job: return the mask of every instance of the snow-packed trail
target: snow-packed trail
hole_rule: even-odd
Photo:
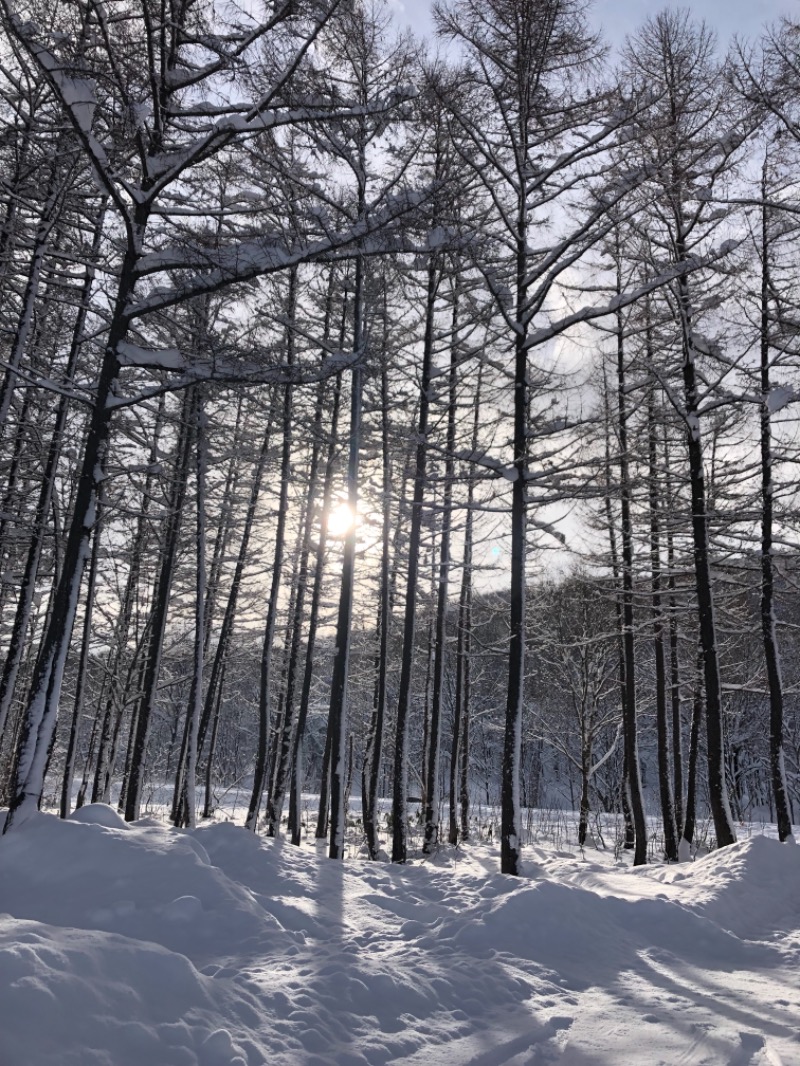
[[[352,861],[342,864],[280,842],[264,841],[227,822],[181,833],[148,820],[126,828],[109,808],[89,807],[68,823],[42,814],[0,841],[0,1061],[1,1066],[312,1066],[403,1063],[419,1066],[602,1066],[671,1064],[737,1066],[790,1066],[800,1063],[800,849],[761,836],[686,866],[631,868],[529,848],[525,879],[498,875],[493,848],[443,850],[434,862],[403,867]]]

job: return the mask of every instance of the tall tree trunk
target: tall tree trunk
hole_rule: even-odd
[[[286,682],[280,731],[276,738],[274,774],[267,805],[267,831],[271,838],[279,834],[287,785],[289,781],[290,762],[295,730],[294,711],[298,666],[303,636],[311,538],[311,527],[317,502],[316,498],[319,457],[318,443],[320,426],[315,422],[315,430],[308,484],[306,490],[306,503],[301,523],[299,553],[296,578],[293,583],[295,588],[294,601],[290,615],[292,620],[287,635],[287,659],[285,669]]]
[[[770,771],[779,839],[784,842],[792,833],[783,751],[783,691],[774,602],[773,543],[773,497],[770,395],[770,330],[769,213],[766,205],[767,187],[767,161],[765,157],[762,175],[762,241],[760,376],[761,394],[760,421],[761,493],[762,507],[761,532],[761,623],[770,705]]]
[[[198,734],[198,751],[202,751],[209,724],[219,705],[219,691],[234,627],[243,574],[248,558],[250,540],[268,456],[274,416],[274,397],[271,396],[267,422],[253,472],[243,528],[235,565],[219,635],[212,663]],[[210,817],[210,810],[204,810],[204,817]]]
[[[473,555],[475,479],[471,470],[468,477],[462,568],[459,600],[454,727],[451,754],[449,844],[458,844],[459,828],[462,842],[469,840],[469,802],[471,678]],[[480,432],[481,404],[484,364],[479,362],[475,391],[471,446],[471,455],[477,452]]]
[[[176,452],[176,462],[164,531],[164,542],[152,609],[149,638],[143,665],[142,688],[135,715],[136,725],[132,746],[125,798],[124,816],[126,821],[133,821],[139,818],[145,769],[147,743],[151,716],[155,706],[172,585],[175,571],[183,507],[189,471],[192,435],[191,431],[193,396],[188,389],[183,400]]]
[[[579,809],[578,843],[581,848],[585,846],[588,829],[588,821],[590,810],[590,797],[589,792],[590,784],[591,751],[587,737],[583,736],[581,740],[581,791]]]
[[[15,617],[0,681],[0,737],[3,732],[21,661],[28,628],[40,561],[55,485],[56,472],[63,445],[64,432],[69,406],[69,397],[65,394],[59,397],[54,424],[32,523],[32,534],[20,589]],[[96,217],[93,234],[91,257],[86,270],[64,374],[64,383],[68,387],[73,378],[82,344],[104,224],[106,205],[103,201]]]
[[[427,770],[427,802],[424,818],[425,823],[423,853],[430,854],[439,842],[439,772],[447,635],[447,615],[449,599],[449,577],[451,561],[452,498],[455,467],[456,411],[459,355],[458,335],[459,321],[459,296],[456,283],[456,290],[453,295],[453,304],[451,326],[449,384],[444,493],[442,503],[442,524],[440,540],[434,652],[433,685],[430,725],[430,739]]]
[[[699,743],[704,697],[704,677],[702,644],[698,648],[695,681],[688,761],[686,808],[685,818],[679,852],[681,862],[690,860],[696,824],[696,808],[697,768],[699,752]]]
[[[474,506],[474,479],[471,475],[468,481],[461,579],[459,595],[455,693],[451,750],[449,792],[449,820],[448,843],[456,845],[459,839],[459,804],[461,837],[464,842],[469,837],[469,791],[468,787],[470,727],[470,668],[472,569]],[[471,452],[476,452],[478,440],[483,364],[480,363],[474,401],[475,405]]]
[[[320,792],[315,835],[316,839],[326,839],[328,834],[330,807],[330,777],[332,734],[330,719],[328,719],[326,730],[320,781]]]
[[[378,781],[382,756],[383,738],[387,693],[389,654],[391,547],[391,508],[392,468],[389,435],[389,396],[387,354],[389,320],[386,299],[386,288],[384,284],[383,309],[383,346],[381,369],[381,433],[383,478],[382,489],[382,514],[381,555],[378,592],[377,641],[373,706],[364,753],[362,780],[362,816],[369,857],[375,861],[379,854],[378,823]]]
[[[172,817],[177,824],[196,828],[196,806],[197,762],[199,726],[203,705],[203,681],[206,635],[207,579],[206,556],[206,484],[207,462],[207,429],[202,386],[197,385],[193,387],[194,398],[196,512],[195,545],[196,570],[195,579],[195,627],[192,678],[186,717],[186,733],[185,755],[178,759]]]
[[[244,421],[245,403],[245,390],[240,390],[237,397],[236,414],[232,435],[232,454],[228,467],[216,522],[212,520],[208,524],[217,528],[208,565],[205,618],[204,657],[209,658],[217,600],[221,587],[223,570],[238,515],[237,507],[239,486],[243,464],[239,454],[243,444],[242,425]]]
[[[291,561],[291,570],[288,581],[289,595],[286,613],[287,622],[281,644],[281,668],[279,673],[278,696],[271,734],[265,794],[265,824],[268,836],[274,836],[278,827],[272,827],[273,803],[284,735],[288,727],[291,738],[292,724],[287,719],[288,676],[292,655],[292,639],[295,626],[300,560],[300,546],[303,536],[303,524],[302,519],[297,528],[294,543],[289,554]]]
[[[352,521],[344,541],[340,593],[336,632],[336,649],[334,657],[329,713],[330,757],[330,824],[329,855],[330,859],[342,859],[344,855],[347,713],[347,690],[351,639],[356,557],[362,408],[363,395],[364,317],[364,259],[359,256],[356,261],[353,314],[353,350],[358,359],[352,370],[348,461],[347,472],[347,497]]]
[[[292,409],[293,391],[291,385],[285,385],[283,412],[283,439],[279,487],[278,510],[272,568],[272,580],[267,608],[261,660],[259,698],[259,734],[253,785],[245,826],[255,833],[267,776],[269,750],[273,649],[284,556],[292,437]],[[288,312],[287,341],[287,366],[294,365],[294,350],[295,346],[294,321],[297,299],[297,268],[290,272],[287,305]]]
[[[624,732],[627,721],[626,705],[627,699],[626,666],[624,642],[624,629],[621,590],[619,556],[612,503],[611,413],[608,384],[604,365],[603,372],[603,387],[604,409],[607,430],[605,434],[605,462],[604,466],[605,486],[604,502],[612,573],[615,593],[614,598],[618,651],[619,696]],[[633,850],[635,843],[635,829],[629,796],[628,777],[627,744],[623,741],[623,765],[620,786],[620,802],[624,826],[624,850]]]
[[[683,797],[683,755],[679,656],[678,623],[676,589],[676,566],[672,520],[666,522],[669,607],[670,687],[671,706],[672,758],[674,778],[674,789],[675,819],[679,836],[684,822]],[[667,428],[665,424],[664,431],[664,450],[665,490],[668,514],[673,512],[673,497],[670,474],[671,457],[669,449]]]
[[[528,249],[528,206],[526,188],[527,180],[523,175],[517,195],[515,266],[515,297],[516,327],[514,332],[513,415],[513,472],[511,515],[511,552],[508,675],[502,766],[501,797],[501,872],[513,875],[521,873],[520,779],[525,670],[525,616],[527,585],[527,508],[529,386],[527,337]],[[527,128],[523,126],[518,158],[528,159]]]
[[[92,802],[109,803],[118,748],[130,679],[135,668],[136,660],[144,643],[144,632],[138,641],[133,660],[125,667],[135,604],[138,596],[144,552],[149,535],[151,499],[160,444],[165,422],[165,397],[161,395],[152,432],[147,471],[132,545],[129,553],[130,563],[118,619],[113,633],[112,646],[107,659],[106,671],[109,679],[92,792]]]
[[[289,826],[292,842],[296,846],[300,845],[301,829],[301,803],[305,772],[304,761],[306,727],[314,673],[314,658],[327,546],[327,525],[326,518],[330,510],[333,496],[333,478],[335,471],[338,442],[338,424],[341,401],[341,374],[337,374],[333,392],[330,435],[324,476],[322,512],[323,516],[316,553],[314,579],[310,607],[303,680],[300,698],[297,727],[295,732],[291,774]],[[316,837],[321,838],[327,836],[327,811],[328,789],[327,781],[322,781],[320,793],[320,812],[318,816]],[[345,295],[342,317],[342,346],[347,313],[347,299]],[[325,760],[329,760],[329,739],[326,735]]]
[[[626,775],[635,835],[634,850],[634,865],[646,864],[647,859],[647,837],[638,757],[635,667],[633,563],[633,538],[631,512],[631,489],[629,465],[627,400],[625,375],[624,328],[622,313],[617,313],[617,395],[619,446],[622,564],[622,626],[625,682],[624,731]],[[618,292],[622,289],[618,273]]]
[[[709,530],[699,406],[700,402],[696,370],[691,301],[686,278],[681,278],[678,283],[683,345],[683,376],[692,509],[693,551],[701,645],[703,650],[709,796],[718,848],[737,842],[729,803],[725,772],[722,695],[717,644],[717,631],[712,586],[709,540]],[[681,247],[677,247],[678,260],[683,261]]]
[[[211,732],[209,741],[205,771],[205,797],[202,818],[210,818],[213,812],[213,774],[215,753],[219,730],[224,683],[227,660],[222,667],[216,690],[216,698],[214,707],[212,711]],[[198,750],[200,750],[200,744],[198,739]]]
[[[127,249],[121,268],[103,361],[97,381],[64,557],[49,619],[42,638],[34,670],[30,696],[23,721],[11,803],[4,827],[4,833],[39,807],[44,784],[44,772],[55,729],[64,671],[71,639],[83,571],[89,555],[89,543],[95,520],[99,485],[104,478],[104,465],[113,411],[112,394],[120,369],[119,347],[127,334],[129,309],[136,282],[135,266],[139,253],[135,243]],[[134,231],[139,236],[144,233],[150,208],[142,203],[134,209]]]
[[[428,261],[425,310],[425,329],[422,356],[412,508],[409,538],[401,665],[398,696],[394,761],[392,815],[393,821],[392,862],[405,863],[407,856],[408,800],[408,726],[411,703],[411,689],[416,629],[416,608],[423,506],[427,459],[427,442],[434,341],[435,309],[439,280],[436,258],[432,255]]]
[[[649,499],[650,529],[651,595],[655,665],[657,746],[659,777],[659,789],[664,835],[665,858],[669,861],[678,861],[678,846],[669,755],[670,746],[667,713],[666,661],[662,604],[661,537],[661,522],[658,483],[658,436],[656,420],[654,389],[650,389],[648,400]],[[648,331],[648,347],[650,344],[650,336]]]
[[[427,776],[430,735],[431,692],[435,651],[434,647],[435,617],[433,606],[436,601],[437,576],[436,533],[431,529],[430,552],[429,561],[431,569],[430,576],[430,587],[427,631],[423,643],[425,654],[426,668],[423,695],[422,751],[420,760],[421,770],[419,775],[421,784],[420,809],[421,814],[426,810],[428,798],[428,781]],[[435,506],[435,499],[431,499],[431,511]]]
[[[60,816],[63,820],[68,817],[70,812],[72,787],[75,761],[88,668],[89,655],[91,644],[92,625],[100,542],[100,534],[102,519],[102,499],[98,509],[98,519],[95,528],[88,574],[82,634],[81,648],[78,664],[77,678],[63,773],[60,806]]]

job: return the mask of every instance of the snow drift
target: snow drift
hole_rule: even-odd
[[[108,807],[93,804],[64,822],[43,813],[0,840],[0,1064],[16,1066],[307,1066],[402,1063],[489,1066],[558,1063],[575,1066],[673,1063],[760,1066],[800,1063],[800,849],[759,836],[686,866],[631,869],[624,865],[531,849],[526,879],[486,873],[490,849],[443,850],[433,863],[398,867],[360,862],[337,863],[277,841],[265,841],[227,822],[179,832],[147,819],[128,826]]]

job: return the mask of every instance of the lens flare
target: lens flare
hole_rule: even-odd
[[[327,518],[327,527],[329,535],[333,537],[340,538],[345,536],[350,532],[354,525],[354,516],[351,508],[347,503],[343,502],[330,511]]]

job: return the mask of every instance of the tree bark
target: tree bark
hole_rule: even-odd
[[[363,328],[364,306],[364,260],[360,255],[356,260],[353,314],[353,351],[360,360],[353,367],[351,378],[349,445],[347,476],[347,500],[351,515],[351,525],[344,539],[344,546],[329,713],[330,757],[330,822],[329,855],[330,859],[343,859],[344,853],[346,772],[347,690],[352,629],[352,614],[355,585],[355,572],[358,531],[357,527],[363,395],[363,363],[365,337]]]
[[[692,328],[692,313],[687,281],[683,277],[678,284],[683,332],[683,376],[692,509],[693,552],[700,634],[704,667],[709,797],[718,848],[737,842],[729,804],[724,761],[722,693],[716,637],[717,632],[712,587],[707,506],[699,407],[699,399]]]
[[[98,508],[98,519],[95,527],[88,575],[80,656],[78,664],[77,678],[63,773],[59,817],[66,819],[70,812],[75,760],[87,676],[97,575],[102,517],[102,499]]]
[[[170,596],[175,570],[184,500],[187,486],[191,446],[191,410],[193,399],[188,389],[183,400],[176,452],[176,459],[164,532],[164,539],[159,574],[155,590],[149,636],[143,666],[141,695],[135,713],[136,728],[132,736],[132,748],[125,795],[124,817],[127,822],[139,819],[144,776],[147,745],[151,715],[155,706],[169,606]]]
[[[384,286],[383,313],[383,357],[381,367],[381,442],[383,463],[381,553],[378,594],[377,643],[373,705],[364,755],[362,782],[362,815],[369,856],[373,860],[377,860],[379,853],[378,824],[378,782],[382,755],[384,724],[387,699],[389,652],[389,629],[391,616],[390,587],[391,564],[392,468],[389,434],[388,354],[387,350],[389,325]]]
[[[666,661],[662,604],[661,525],[658,483],[658,437],[656,419],[654,390],[650,389],[648,400],[649,501],[650,521],[651,603],[652,609],[655,671],[655,687],[657,746],[660,802],[664,832],[664,844],[665,856],[668,861],[678,861],[678,846],[669,755],[670,742],[667,715]],[[648,347],[651,337],[648,332]]]
[[[416,628],[416,608],[423,506],[426,476],[431,373],[433,358],[435,309],[439,280],[436,258],[430,255],[427,268],[425,311],[425,328],[422,356],[411,521],[409,536],[406,589],[394,756],[392,819],[392,862],[404,863],[407,858],[408,804],[408,726],[411,704],[411,688]]]
[[[332,403],[330,435],[324,477],[322,510],[323,514],[316,553],[314,580],[310,605],[303,681],[300,698],[297,728],[295,732],[290,788],[289,830],[293,844],[299,847],[301,835],[301,802],[305,771],[304,762],[306,727],[314,673],[314,658],[327,546],[327,526],[326,517],[329,512],[333,496],[333,482],[338,444],[338,424],[341,401],[342,374],[337,374],[335,381]],[[320,813],[318,818],[316,837],[327,836],[327,783],[322,781],[320,795]],[[342,317],[342,332],[344,332],[347,312],[347,300],[345,295]],[[328,739],[326,735],[325,759],[329,759]]]
[[[253,785],[245,826],[255,833],[267,776],[269,750],[273,649],[284,556],[292,438],[292,409],[293,391],[291,385],[285,385],[283,408],[283,441],[279,482],[278,513],[272,567],[272,578],[267,609],[261,659],[259,698],[259,734]],[[297,299],[297,270],[293,269],[289,276],[287,344],[287,366],[294,364],[294,321]]]
[[[456,279],[451,322],[450,358],[444,494],[441,507],[442,521],[439,550],[439,566],[436,608],[433,679],[427,776],[427,803],[424,815],[425,823],[423,853],[430,854],[439,843],[439,771],[446,653],[447,649],[447,618],[449,599],[449,577],[451,562],[452,497],[455,472],[456,411],[459,358],[460,354],[458,342],[459,314],[458,283]]]
[[[783,692],[774,600],[772,448],[770,406],[770,331],[769,214],[766,206],[767,186],[767,162],[765,158],[762,179],[762,240],[760,378],[761,392],[760,421],[761,495],[762,506],[761,527],[761,623],[770,705],[770,772],[779,839],[783,842],[793,835],[783,753],[783,723],[784,715]]]
[[[631,513],[631,490],[629,466],[627,401],[623,322],[621,313],[617,314],[617,393],[619,446],[622,565],[622,637],[624,661],[625,694],[624,711],[624,731],[626,778],[634,829],[634,865],[646,864],[647,859],[647,837],[638,757],[635,664],[633,566],[633,539]]]

